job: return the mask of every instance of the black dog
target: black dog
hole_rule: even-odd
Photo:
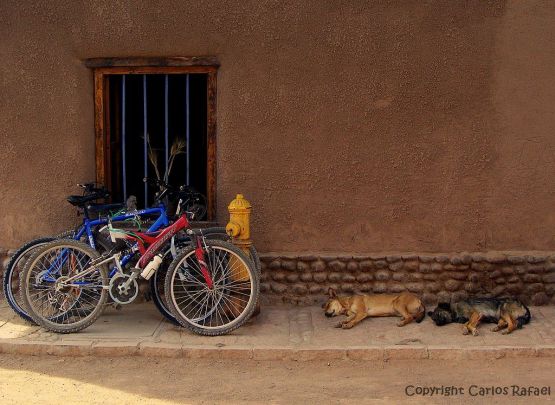
[[[450,304],[448,303],[439,303],[436,309],[428,313],[437,326],[441,326],[453,322],[464,324],[463,330],[463,334],[471,333],[475,336],[478,335],[477,325],[481,322],[497,323],[497,326],[492,330],[496,332],[506,328],[502,333],[507,334],[529,322],[531,318],[529,308],[517,300],[508,298],[475,298]]]

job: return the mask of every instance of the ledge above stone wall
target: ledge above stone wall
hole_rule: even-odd
[[[502,252],[470,253],[464,252],[457,254],[378,254],[363,256],[329,256],[317,255],[265,254],[261,256],[262,266],[261,292],[270,299],[296,303],[307,303],[322,302],[328,288],[332,287],[343,293],[397,293],[408,290],[420,296],[426,304],[434,304],[440,301],[456,301],[474,296],[487,297],[517,297],[527,304],[540,305],[555,304],[555,252]]]

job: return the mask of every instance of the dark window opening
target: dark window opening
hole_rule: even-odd
[[[207,151],[208,111],[207,97],[208,73],[188,73],[186,74],[109,74],[106,79],[107,119],[105,123],[109,144],[106,157],[109,163],[107,175],[114,201],[123,201],[132,194],[137,197],[139,207],[149,206],[153,203],[156,187],[143,182],[144,177],[160,178],[175,186],[190,185],[203,194],[208,195]]]

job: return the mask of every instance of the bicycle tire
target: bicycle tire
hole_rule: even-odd
[[[65,324],[57,323],[52,321],[55,317],[47,318],[37,312],[31,300],[28,286],[32,271],[42,257],[50,251],[59,248],[72,248],[79,249],[92,260],[98,259],[100,256],[98,252],[85,243],[71,239],[61,239],[49,243],[34,252],[27,262],[20,278],[20,290],[21,298],[34,322],[45,329],[53,332],[66,334],[76,332],[84,329],[96,321],[101,314],[108,297],[107,289],[108,283],[108,271],[105,265],[101,266],[96,269],[100,274],[100,280],[102,284],[102,288],[100,288],[100,296],[92,311],[81,320],[73,323]],[[68,310],[72,310],[76,304],[74,303]]]
[[[3,290],[7,303],[16,314],[25,321],[35,324],[33,320],[22,306],[22,303],[18,301],[19,297],[19,294],[14,294],[14,287],[16,284],[19,289],[19,280],[15,280],[23,269],[26,261],[31,255],[33,250],[40,246],[53,241],[59,238],[66,238],[74,235],[75,230],[68,230],[54,237],[44,237],[31,240],[19,247],[11,257],[4,271],[3,278]]]
[[[194,247],[188,247],[180,252],[169,267],[165,282],[165,294],[167,298],[167,303],[174,316],[182,326],[191,331],[198,334],[210,336],[217,336],[229,333],[241,326],[250,318],[255,309],[258,300],[260,279],[259,274],[252,261],[243,251],[231,243],[219,240],[207,240],[206,244],[208,248],[213,250],[218,249],[228,253],[236,260],[238,260],[242,268],[247,270],[250,284],[250,292],[248,301],[239,314],[232,320],[225,324],[217,326],[207,326],[192,322],[190,318],[185,314],[179,306],[178,301],[174,293],[174,281],[177,273],[184,261],[193,258],[194,254]],[[223,298],[223,291],[217,304],[223,299],[226,306],[224,312],[230,309],[235,309],[234,304],[229,297]],[[214,291],[222,291],[230,288],[228,284],[227,288],[222,284],[221,286],[216,286]],[[207,260],[208,266],[212,267],[212,262],[209,257]],[[212,274],[216,274],[216,269],[210,269]],[[224,275],[219,279],[223,283]],[[220,313],[220,318],[223,322],[223,317]],[[202,303],[200,310],[205,306]],[[226,303],[230,302],[231,308]],[[207,318],[199,318],[203,321]],[[224,315],[226,316],[229,321],[229,315]],[[197,295],[198,291],[193,294]],[[182,286],[184,290],[183,282]]]

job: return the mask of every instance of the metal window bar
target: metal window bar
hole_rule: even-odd
[[[168,162],[169,138],[169,127],[168,123],[169,107],[169,103],[168,99],[169,95],[169,78],[166,73],[164,80],[164,124],[165,146],[165,176],[164,180],[169,183]]]
[[[144,138],[144,177],[147,178],[148,176],[148,147],[147,143],[148,139],[147,116],[147,86],[146,73],[143,76],[143,122],[144,134],[143,132]],[[145,181],[144,186],[144,201],[145,207],[148,206],[148,185]]]
[[[122,80],[121,89],[122,93],[121,97],[122,101],[121,115],[121,119],[122,149],[122,164],[123,168],[122,172],[123,180],[123,190],[124,202],[127,198],[126,159],[126,75],[122,75]]]
[[[189,73],[186,76],[186,183],[188,187],[190,184],[190,94],[189,77]]]

